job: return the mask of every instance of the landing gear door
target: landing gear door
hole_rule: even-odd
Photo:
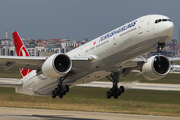
[[[144,21],[141,21],[138,26],[138,34],[142,34],[143,32],[143,27]]]

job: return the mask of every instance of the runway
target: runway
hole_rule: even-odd
[[[147,83],[131,82],[127,83],[129,82],[121,82],[117,84],[120,86],[124,86],[126,90],[127,89],[135,89],[148,90],[152,90],[167,91],[180,91],[180,84],[161,84],[151,83]],[[91,82],[91,83],[76,85],[79,87],[92,87],[107,88],[112,88],[112,82],[100,82],[94,81],[96,82]]]
[[[83,112],[71,111],[53,110],[35,109],[20,108],[16,108],[0,107],[0,119],[3,120],[34,120],[38,119],[47,120],[179,120],[180,118],[178,117],[170,117],[160,116],[142,115],[125,114],[111,113],[107,113],[89,112]]]
[[[151,90],[166,91],[180,91],[180,84],[165,84],[149,83],[140,83],[136,81],[132,82],[119,82],[118,85],[120,86],[124,86],[126,90],[127,89],[134,89],[147,90]],[[91,87],[106,88],[112,88],[112,82],[104,82],[94,81],[94,82],[83,84],[77,85],[75,86],[82,87]],[[4,85],[4,84],[11,83],[13,84],[18,83],[19,79],[5,78],[0,78],[0,83]],[[173,73],[180,74],[180,72],[170,72]],[[0,86],[1,88],[1,84]]]

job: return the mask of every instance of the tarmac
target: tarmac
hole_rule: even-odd
[[[180,120],[180,117],[159,116],[145,115],[123,114],[115,113],[108,113],[90,112],[86,112],[70,111],[54,110],[36,109],[18,108],[0,107],[0,120],[34,120],[38,119],[47,120]]]
[[[124,86],[126,90],[127,89],[134,89],[147,90],[151,90],[166,91],[180,91],[180,84],[163,84],[151,83],[147,83],[131,82],[121,82],[117,84],[120,86]],[[76,85],[76,86],[81,87],[91,87],[106,88],[112,88],[112,82],[100,82],[94,81],[96,82],[93,82],[85,84]]]

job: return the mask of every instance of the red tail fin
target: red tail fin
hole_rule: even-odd
[[[25,47],[21,39],[20,38],[20,37],[17,31],[16,31],[11,35],[13,35],[14,43],[16,51],[17,56],[23,56],[24,57],[29,56],[29,55],[26,48]],[[20,67],[21,78],[23,78],[24,77],[32,71],[31,69],[21,68]]]

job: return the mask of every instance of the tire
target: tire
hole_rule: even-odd
[[[112,88],[113,92],[113,96],[117,91],[117,88],[115,87]]]
[[[120,86],[120,89],[121,93],[124,93],[125,89],[124,90],[124,86]]]
[[[118,94],[115,94],[114,97],[116,100],[118,98]]]
[[[67,85],[65,85],[65,91],[68,92],[69,92],[69,86]]]
[[[121,91],[119,89],[117,92],[118,97],[119,96],[121,95]]]
[[[56,87],[54,91],[56,96],[59,94],[58,87],[57,89]]]
[[[51,97],[54,98],[56,98],[55,92],[53,90],[51,93]]]
[[[113,96],[113,89],[110,89],[109,93],[110,91],[110,96]]]
[[[60,94],[62,90],[62,86],[60,85],[58,85],[58,91]]]
[[[66,95],[66,91],[62,90],[64,91],[60,94]]]
[[[106,96],[109,100],[111,97],[111,95],[109,91],[106,93]]]
[[[63,94],[61,92],[59,95],[59,98],[63,98]]]

